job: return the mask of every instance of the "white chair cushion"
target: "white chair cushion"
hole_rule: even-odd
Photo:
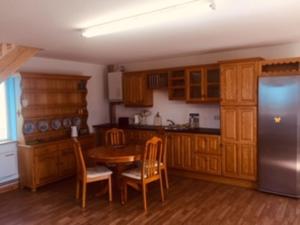
[[[131,169],[126,171],[122,173],[122,177],[123,176],[139,180],[141,180],[141,169],[139,168],[134,168],[136,169]],[[146,174],[145,173],[144,178],[147,178]],[[157,170],[156,172],[155,170],[155,174],[158,174]]]
[[[126,171],[122,173],[123,176],[131,178],[140,180],[141,178],[141,169],[139,168],[134,168],[136,169],[131,169]],[[143,177],[146,178],[146,176]]]
[[[112,174],[112,171],[107,168],[108,167],[101,166],[97,166],[95,167],[87,168],[87,177],[90,178],[94,178],[103,176],[107,176]]]

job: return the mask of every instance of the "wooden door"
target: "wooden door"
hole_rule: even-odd
[[[206,173],[208,169],[207,166],[207,155],[199,153],[200,152],[196,152],[194,153],[193,162],[193,170],[197,172]]]
[[[239,142],[241,143],[256,144],[257,134],[257,108],[255,107],[239,107],[238,110],[239,123],[239,127],[238,131],[240,135],[239,136]]]
[[[175,151],[174,153],[174,149],[173,145],[174,147],[173,136],[170,134],[168,134],[167,137],[167,166],[171,168],[172,168],[176,167],[174,165],[174,157]]]
[[[209,148],[208,144],[207,137],[203,135],[195,135],[194,138],[194,144],[193,148],[195,153],[207,153]]]
[[[211,156],[207,156],[207,173],[217,175],[221,175],[221,157],[219,156],[209,155]]]
[[[36,183],[37,185],[41,185],[55,180],[59,177],[59,168],[58,163],[59,165],[58,157],[58,153],[56,152],[49,152],[51,153],[42,154],[35,156],[35,161]]]
[[[258,76],[258,63],[256,62],[249,62],[247,63],[242,63],[238,64],[238,104],[241,105],[256,105],[257,103],[257,86],[258,80],[257,82]]]
[[[207,136],[208,147],[207,148],[207,153],[212,154],[220,155],[221,154],[220,143],[220,137],[218,136]]]
[[[204,101],[209,102],[219,102],[220,100],[220,70],[219,65],[213,65],[215,66],[211,66],[205,67],[205,74],[203,83],[204,85],[203,90],[204,88]]]
[[[73,147],[70,146],[69,148],[60,149],[59,152],[59,175],[62,177],[71,176],[75,174],[76,172],[76,163],[75,158],[74,151]]]
[[[238,141],[239,137],[239,133],[238,131],[239,129],[238,124],[239,126],[238,115],[238,111],[236,107],[222,107],[221,110],[221,126],[222,142],[234,142]]]
[[[257,156],[256,158],[257,153],[256,146],[257,145],[241,144],[239,148],[239,158],[238,162],[239,170],[239,177],[243,179],[252,180],[256,180]]]
[[[192,170],[193,166],[193,158],[194,156],[192,146],[192,135],[188,134],[180,134],[180,146],[181,156],[183,159],[183,168],[188,170]]]
[[[223,143],[222,149],[223,147],[222,162],[222,173],[224,176],[231,177],[238,177],[239,175],[239,171],[238,163],[239,159],[238,154],[238,144],[232,143]]]
[[[153,105],[153,90],[149,89],[147,85],[147,77],[145,73],[137,72],[131,72],[133,73],[128,73],[124,74],[123,79],[123,101],[126,107],[127,106],[141,106],[148,107]]]
[[[234,105],[238,103],[238,72],[236,64],[226,64],[221,66],[221,104],[224,105]]]
[[[205,93],[204,87],[203,83],[205,79],[204,78],[205,75],[203,67],[199,67],[195,68],[190,68],[186,70],[186,100],[189,102],[200,102],[204,99]]]
[[[181,144],[181,139],[180,135],[175,134],[171,134],[170,136],[169,134],[168,147],[169,145],[168,153],[172,156],[168,158],[172,160],[171,162],[168,162],[168,165],[172,166],[174,168],[184,168],[184,149],[182,149]]]

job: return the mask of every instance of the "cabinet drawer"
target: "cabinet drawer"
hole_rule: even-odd
[[[58,150],[58,146],[56,145],[46,145],[48,146],[39,147],[34,149],[34,153],[36,156],[40,155],[49,154],[56,152]]]

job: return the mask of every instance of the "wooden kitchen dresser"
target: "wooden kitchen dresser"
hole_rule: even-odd
[[[74,151],[73,146],[72,139],[62,139],[64,140],[52,141],[47,143],[32,145],[19,145],[19,160],[20,182],[21,187],[29,187],[32,191],[36,191],[38,187],[75,175],[76,171],[76,167]],[[89,135],[85,136],[79,137],[79,140],[82,146],[83,151],[85,152],[89,149],[95,146],[95,140],[94,135]]]
[[[18,110],[19,164],[21,186],[29,187],[34,191],[40,186],[74,175],[76,171],[72,142],[70,138],[71,132],[71,126],[77,126],[79,133],[79,138],[84,150],[93,147],[95,143],[94,135],[89,134],[87,122],[88,115],[86,98],[87,94],[87,83],[90,77],[86,76],[74,75],[46,74],[38,73],[20,72],[20,92],[18,96],[20,100],[17,106]]]

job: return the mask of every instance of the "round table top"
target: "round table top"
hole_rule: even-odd
[[[91,149],[88,152],[88,157],[96,161],[106,163],[122,163],[133,162],[141,159],[141,156],[144,149],[144,145],[124,145],[122,146],[102,146]]]

